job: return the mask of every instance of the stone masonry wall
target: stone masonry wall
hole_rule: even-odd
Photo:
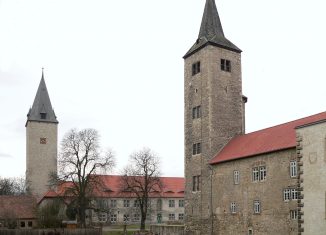
[[[297,184],[297,177],[290,177],[290,160],[296,160],[296,151],[294,147],[293,149],[285,150],[253,157],[218,164],[214,166],[213,187],[213,192],[212,196],[213,202],[214,224],[213,222],[214,234],[226,235],[241,234],[249,234],[247,230],[252,229],[254,235],[260,235],[265,234],[272,235],[276,234],[283,235],[293,235],[297,234],[297,221],[290,218],[290,210],[296,210],[297,206],[297,200],[284,201],[283,194],[283,190],[290,187],[295,188]],[[267,174],[265,180],[260,182],[253,182],[252,177],[252,169],[257,166],[266,166]],[[260,200],[261,212],[258,214],[254,214],[254,200]],[[234,171],[239,171],[240,175],[240,180],[239,184],[234,184]],[[231,202],[236,203],[236,213],[230,213]]]
[[[186,203],[185,207],[186,221],[186,234],[210,234],[211,214],[211,207],[209,197],[211,189],[210,181],[210,167],[208,163],[230,139],[239,134],[243,133],[243,119],[244,112],[242,98],[241,65],[241,54],[224,49],[209,45],[189,57],[185,59],[185,78],[184,82],[185,106],[185,166],[186,188],[185,197]],[[220,69],[220,63],[221,59],[226,59],[231,61],[231,72],[225,72]],[[193,176],[200,176],[200,191],[196,192],[192,190],[193,181]],[[192,108],[201,105],[201,118],[192,119]],[[192,147],[194,143],[201,143],[201,153],[196,155],[192,154]],[[192,65],[198,61],[200,61],[200,73],[192,76]]]
[[[318,235],[325,234],[326,228],[326,161],[326,121],[310,125],[297,129],[297,139],[299,148],[300,168],[300,187],[302,191],[302,199],[299,206],[300,212],[299,225],[300,233],[298,234],[311,235],[309,234]]]
[[[40,122],[28,121],[26,128],[26,180],[29,188],[31,192],[35,195],[42,196],[49,188],[49,174],[53,172],[57,172],[57,124],[55,123]]]

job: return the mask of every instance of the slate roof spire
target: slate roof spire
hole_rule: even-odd
[[[45,83],[43,67],[42,70],[42,75],[40,83],[34,100],[33,105],[30,109],[27,115],[27,121],[31,121],[46,122],[58,123],[56,116],[52,107],[47,88]]]
[[[225,37],[215,2],[215,0],[206,0],[206,2],[199,33],[198,38],[196,42],[186,54],[183,58],[186,58],[207,45],[212,45],[223,48],[240,53],[242,51],[238,47],[231,42]]]

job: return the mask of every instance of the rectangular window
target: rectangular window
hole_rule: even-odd
[[[259,179],[260,181],[264,181],[266,178],[266,166],[260,166],[259,168],[260,174]]]
[[[200,154],[201,152],[201,143],[194,143],[193,146],[193,155]]]
[[[294,188],[286,188],[285,190],[284,188],[283,195],[284,201],[295,200],[299,199],[298,198],[298,190]]]
[[[296,210],[290,210],[290,219],[295,220],[298,218],[298,211]]]
[[[140,205],[138,198],[137,200],[134,200],[134,207],[139,207]]]
[[[236,213],[236,203],[235,202],[231,202],[230,209],[230,210],[232,214]]]
[[[20,227],[23,227],[21,228],[25,227],[25,221],[21,221],[20,223]]]
[[[193,64],[192,65],[192,74],[193,76],[197,74],[198,73],[200,73],[200,62],[199,61]]]
[[[113,201],[112,199],[110,203],[111,207],[111,208],[115,208],[117,206],[117,202],[115,199]]]
[[[32,227],[33,223],[32,221],[28,221],[28,227]]]
[[[297,200],[298,198],[298,190],[293,188],[291,190],[291,199],[293,200]]]
[[[239,184],[240,177],[239,172],[240,171],[235,170],[237,171],[234,171],[234,184]]]
[[[231,62],[230,60],[222,59],[221,60],[221,69],[222,71],[231,72]]]
[[[254,203],[254,212],[255,214],[259,214],[261,212],[261,208],[260,201],[259,200],[255,200]]]
[[[248,229],[248,235],[253,235],[253,229]]]
[[[291,198],[291,193],[290,189],[284,189],[283,193],[283,197],[284,201],[289,201]]]
[[[111,213],[110,218],[111,223],[116,223],[117,221],[117,214],[112,214]]]
[[[184,214],[183,213],[179,213],[178,218],[178,220],[184,220]]]
[[[129,214],[124,214],[123,217],[123,221],[125,222],[129,222],[130,221],[130,217]]]
[[[255,182],[262,181],[266,180],[267,173],[266,166],[260,166],[258,167],[254,167],[252,170],[252,181]]]
[[[175,200],[169,200],[169,207],[175,207]]]
[[[195,119],[202,117],[201,116],[201,106],[197,106],[193,108],[192,111],[192,118]]]
[[[134,214],[133,220],[135,221],[139,221],[140,219],[140,215],[138,214]]]
[[[200,176],[193,176],[193,191],[195,192],[196,191],[200,191]]]
[[[174,221],[175,219],[175,214],[171,213],[169,215],[169,221]]]
[[[258,167],[254,167],[252,173],[252,181],[255,182],[259,181],[259,168]]]
[[[124,207],[129,207],[130,205],[130,200],[124,200],[123,203]]]
[[[292,177],[296,177],[297,175],[297,161],[291,161],[290,164],[290,176]]]
[[[98,216],[99,222],[106,222],[107,218],[107,217],[106,213],[100,213]]]
[[[179,200],[179,207],[184,207],[184,200]]]

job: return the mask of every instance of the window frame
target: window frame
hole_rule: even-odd
[[[123,202],[123,207],[125,208],[129,208],[130,206],[130,200],[128,199],[124,199]]]
[[[169,221],[175,221],[175,213],[169,213]]]
[[[253,206],[254,212],[254,214],[260,214],[261,212],[261,205],[260,200],[254,200]]]
[[[235,202],[231,202],[230,206],[230,210],[231,214],[236,214],[237,212],[237,206]]]
[[[199,105],[192,108],[192,119],[197,119],[201,118],[201,105]]]
[[[192,64],[192,76],[196,75],[196,74],[200,73],[201,69],[200,61],[196,61],[196,62]]]
[[[193,143],[192,150],[192,155],[196,155],[201,154],[201,149],[202,151],[201,144],[200,142],[197,143]]]
[[[240,172],[238,170],[234,170],[233,172],[234,184],[236,185],[240,184]]]
[[[184,206],[184,200],[180,199],[178,203],[179,207],[183,208]]]
[[[184,213],[179,213],[178,215],[178,219],[179,221],[183,221],[184,219]]]
[[[174,199],[170,199],[169,202],[169,208],[174,208],[175,206],[175,200]]]
[[[298,218],[298,210],[290,210],[290,219],[293,220],[297,220]]]
[[[291,162],[290,160],[290,177],[292,178],[296,178],[297,176],[297,162],[296,160],[292,160]]]
[[[220,69],[223,71],[227,72],[231,72],[231,60],[225,59],[221,59],[220,62]]]

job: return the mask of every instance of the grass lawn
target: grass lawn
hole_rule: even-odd
[[[107,232],[103,232],[103,235],[124,235],[123,231],[105,231]],[[127,235],[131,235],[135,232],[133,231],[129,231],[128,230]]]

